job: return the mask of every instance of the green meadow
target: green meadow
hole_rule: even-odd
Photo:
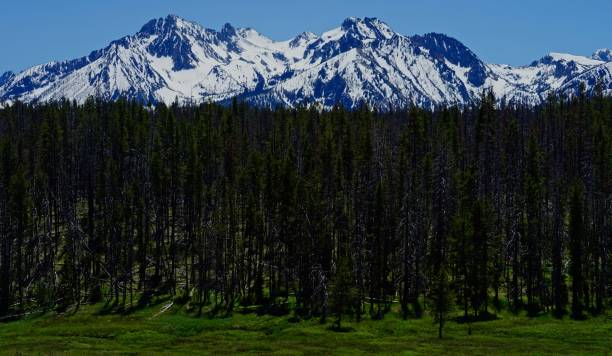
[[[153,306],[125,313],[109,312],[104,305],[88,305],[60,314],[53,312],[31,315],[17,321],[0,323],[0,349],[3,354],[158,354],[255,354],[259,353],[283,355],[342,354],[350,355],[367,354],[463,354],[468,355],[517,354],[593,354],[606,355],[612,353],[612,319],[608,316],[591,317],[586,320],[576,321],[569,318],[557,319],[549,315],[530,318],[523,314],[516,315],[504,312],[498,314],[496,319],[468,324],[452,320],[447,323],[443,340],[437,337],[437,327],[428,315],[418,319],[403,320],[397,312],[388,313],[382,320],[363,319],[360,323],[348,320],[343,324],[343,332],[333,331],[331,318],[323,324],[319,318],[299,319],[289,314],[280,316],[262,315],[251,309],[239,309],[230,316],[216,316],[207,311],[198,316],[186,306],[170,305],[170,301],[164,300]]]

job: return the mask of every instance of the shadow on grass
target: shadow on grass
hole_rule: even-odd
[[[125,305],[116,300],[108,300],[104,303],[100,309],[93,314],[98,316],[113,315],[113,314],[120,315],[129,315],[141,310],[161,305],[161,304],[166,303],[172,300],[172,296],[146,296],[142,295],[134,305]]]
[[[267,315],[280,317],[281,316],[285,316],[290,314],[290,307],[289,303],[282,303],[278,304],[263,305],[257,308],[256,314],[259,316]]]
[[[336,326],[338,325],[332,325],[328,327],[327,330],[338,333],[347,333],[354,332],[355,330],[354,328],[350,327],[345,327],[347,326],[341,327]]]
[[[497,314],[486,312],[484,312],[477,315],[478,316],[470,315],[465,315],[457,317],[454,319],[456,323],[460,324],[492,321],[497,320],[499,319],[497,315]]]

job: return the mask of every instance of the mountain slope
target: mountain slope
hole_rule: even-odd
[[[420,36],[404,36],[395,32],[382,21],[372,18],[348,18],[337,28],[318,36],[311,33],[304,33],[286,41],[274,41],[251,29],[235,28],[227,24],[218,32],[170,14],[165,18],[151,20],[137,33],[112,42],[107,47],[75,60],[49,63],[33,67],[17,74],[8,72],[0,76],[0,103],[16,101],[37,102],[67,98],[82,102],[90,96],[112,99],[126,97],[143,102],[182,102],[223,101],[237,96],[259,105],[285,105],[290,107],[315,103],[325,108],[340,103],[350,108],[365,103],[378,108],[403,107],[412,104],[427,107],[454,104],[468,104],[479,97],[484,90],[492,89],[497,97],[508,102],[537,104],[550,94],[560,92],[572,95],[578,82],[586,84],[588,92],[592,92],[597,82],[606,87],[612,85],[606,60],[610,59],[610,50],[597,50],[591,58],[554,53],[523,67],[487,64],[459,41],[445,35],[433,33]]]
[[[578,75],[602,64],[603,62],[586,57],[557,53],[550,53],[550,54],[538,60],[527,66],[519,67],[514,67],[502,65],[490,65],[490,67],[497,76],[489,79],[489,83],[498,97],[504,97],[511,102],[522,102],[530,104],[537,104],[546,98],[549,94],[556,93],[567,82]]]
[[[607,62],[612,61],[612,50],[607,48],[602,48],[604,49],[599,49],[594,52],[592,56],[593,59],[602,61]]]
[[[585,92],[588,95],[593,95],[600,91],[603,95],[612,96],[612,62],[607,62],[597,66],[586,71],[566,82],[559,90],[560,92],[570,96],[579,94],[582,86],[584,86]]]

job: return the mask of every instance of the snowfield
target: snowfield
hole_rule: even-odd
[[[0,75],[0,104],[5,105],[15,101],[42,102],[65,98],[82,102],[92,96],[110,100],[125,97],[147,103],[223,101],[237,97],[255,104],[269,106],[284,105],[290,107],[312,103],[327,108],[340,103],[351,109],[364,103],[380,109],[403,107],[414,104],[424,107],[472,103],[486,90],[492,90],[498,99],[511,103],[537,104],[552,93],[576,95],[583,84],[588,93],[594,93],[598,85],[604,94],[612,95],[611,50],[598,49],[591,58],[567,54],[552,53],[526,66],[517,67],[485,63],[458,40],[436,33],[410,37],[396,33],[382,21],[372,18],[347,18],[340,27],[321,34],[304,33],[285,41],[274,41],[249,28],[235,28],[228,24],[218,32],[172,15],[150,21],[137,34],[114,41],[107,47],[75,60],[49,63],[33,67],[16,74],[9,72]]]

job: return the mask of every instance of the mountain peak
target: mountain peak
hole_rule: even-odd
[[[9,80],[14,77],[15,74],[12,71],[8,71],[0,75],[0,86],[2,85]]]
[[[295,37],[298,39],[312,40],[317,38],[318,36],[315,34],[311,32],[304,32]]]
[[[316,40],[318,37],[317,35],[311,32],[303,32],[290,41],[290,46],[293,47],[297,47],[302,44],[305,43]]]
[[[174,64],[172,69],[176,70],[191,69],[195,67],[195,55],[192,50],[192,43],[194,39],[199,39],[205,31],[200,25],[186,20],[176,15],[171,14],[164,18],[154,19],[145,24],[139,33],[148,36],[158,36],[147,46],[147,50],[152,54],[158,57],[168,57],[172,58]]]
[[[596,60],[600,60],[606,62],[612,61],[612,50],[608,48],[603,48],[597,50],[593,53],[592,58]]]
[[[182,29],[182,28],[191,27],[195,26],[200,27],[200,26],[192,22],[186,20],[174,14],[170,14],[164,18],[153,19],[148,22],[141,28],[140,33],[150,34],[150,35],[170,32]]]
[[[594,65],[601,64],[601,61],[593,58],[565,53],[551,52],[539,60],[532,63],[532,66],[540,64],[544,64],[548,65],[553,64],[557,64],[559,63],[569,65],[576,65],[589,66]]]
[[[235,32],[236,28],[230,23],[228,22],[224,24],[221,30],[224,31],[231,32]]]
[[[385,23],[376,18],[369,18],[367,17],[363,19],[355,17],[349,17],[343,21],[341,28],[345,32],[355,34],[363,38],[378,38],[387,39],[393,37],[394,33],[390,27]]]
[[[510,102],[537,104],[549,94],[560,93],[571,78],[580,78],[591,88],[599,79],[612,88],[612,61],[602,65],[611,55],[608,49],[597,50],[592,58],[553,53],[535,62],[534,67],[516,67],[491,65],[484,62],[466,46],[456,39],[439,33],[433,33],[408,37],[394,32],[383,22],[375,18],[348,17],[341,25],[319,36],[305,32],[287,41],[277,42],[247,28],[236,28],[229,23],[216,30],[205,28],[198,24],[171,14],[147,22],[138,33],[117,40],[85,57],[35,66],[19,73],[0,73],[0,102],[41,102],[66,98],[81,101],[92,95],[115,99],[123,96],[143,102],[171,102],[175,100],[224,101],[236,96],[258,105],[281,105],[294,106],[306,103],[316,103],[328,108],[339,102],[348,107],[355,107],[363,102],[378,108],[397,108],[412,105],[427,107],[451,104],[468,104],[487,89],[494,89],[497,97]]]
[[[430,56],[437,59],[446,60],[454,65],[470,69],[467,73],[467,78],[469,82],[476,86],[483,86],[487,78],[487,69],[479,58],[471,50],[458,40],[452,37],[439,33],[429,33],[421,36],[417,35],[410,38],[412,42],[421,48],[427,49]]]
[[[220,33],[226,38],[230,38],[236,35],[238,33],[237,32],[236,28],[229,23],[225,23],[222,28]]]
[[[363,20],[359,18],[355,17],[348,17],[343,21],[342,26],[343,29],[347,29],[359,23],[363,22]]]

